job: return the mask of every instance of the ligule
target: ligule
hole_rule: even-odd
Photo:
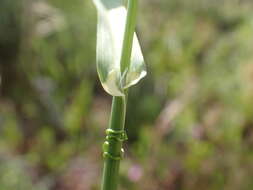
[[[125,96],[124,90],[135,84],[146,75],[146,70],[142,53],[136,34],[134,34],[132,41],[130,38],[132,44],[132,48],[128,50],[122,49],[124,40],[124,33],[126,30],[127,11],[122,0],[93,0],[98,12],[97,40],[97,69],[99,77],[103,87],[110,95],[115,96]],[[123,54],[129,50],[131,56],[129,58],[130,60],[125,59]]]

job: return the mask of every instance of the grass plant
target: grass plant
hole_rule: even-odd
[[[137,9],[138,0],[128,0],[127,9],[126,9],[122,0],[93,0],[96,6],[98,11],[97,57],[97,68],[100,80],[105,90],[113,96],[109,127],[106,131],[106,140],[103,146],[103,154],[105,158],[101,190],[116,190],[118,186],[120,161],[122,159],[124,151],[122,147],[123,143],[127,138],[124,128],[125,120],[128,88],[136,83],[146,75],[145,67],[141,51],[135,32]]]

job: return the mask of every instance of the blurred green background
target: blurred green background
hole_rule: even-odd
[[[120,174],[120,190],[253,190],[253,30],[253,1],[246,0],[140,0],[137,31],[148,69],[147,77],[130,90],[126,126],[129,139],[125,144],[126,156],[122,162]],[[100,185],[102,166],[101,146],[104,140],[110,112],[111,97],[104,92],[98,80],[95,63],[96,19],[96,10],[91,0],[0,0],[0,74],[1,78],[0,111],[0,190],[98,190]]]

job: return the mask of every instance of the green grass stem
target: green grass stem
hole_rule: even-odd
[[[128,0],[127,12],[127,16],[124,35],[123,42],[120,65],[121,65],[121,72],[122,74],[129,68],[130,64],[131,54],[134,34],[136,22],[137,6],[137,0]],[[107,156],[106,156],[105,160],[102,181],[102,185],[101,190],[116,190],[118,183],[119,179],[119,175],[120,159],[113,159]],[[124,129],[126,111],[127,93],[125,97],[113,97],[111,112],[111,116],[109,125],[109,129],[111,129],[114,131],[123,131]],[[109,138],[106,142],[108,146],[107,151],[110,155],[117,157],[121,157],[122,141],[116,140],[113,138]]]

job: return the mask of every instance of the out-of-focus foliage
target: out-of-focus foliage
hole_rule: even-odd
[[[137,34],[140,39],[149,74],[138,86],[131,89],[129,95],[127,119],[126,126],[129,139],[126,145],[126,155],[121,168],[121,189],[134,190],[203,190],[227,189],[232,190],[251,190],[253,186],[253,118],[253,2],[245,0],[223,0],[219,1],[201,0],[140,0]],[[91,1],[81,0],[68,1],[64,0],[44,1],[22,0],[0,0],[0,73],[1,77],[0,114],[0,190],[26,189],[47,190],[95,190],[99,188],[102,166],[101,146],[105,136],[104,131],[107,126],[110,109],[110,97],[104,93],[97,77],[95,63],[96,11]]]

